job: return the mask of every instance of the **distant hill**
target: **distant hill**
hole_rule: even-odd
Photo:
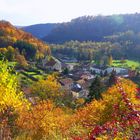
[[[20,28],[23,30],[29,33],[30,33],[36,37],[40,39],[44,37],[50,33],[58,24],[56,23],[50,23],[46,24],[40,24],[32,25]]]
[[[63,43],[71,40],[86,41],[90,40],[91,41],[105,41],[104,38],[106,36],[110,36],[118,33],[119,32],[125,32],[129,30],[133,31],[137,33],[140,32],[140,14],[136,14],[138,13],[134,14],[127,14],[121,15],[103,16],[85,16],[81,17],[71,20],[71,22],[63,23],[60,24],[49,33],[48,36],[46,33],[46,37],[43,38],[44,41],[51,43]]]
[[[36,38],[32,35],[21,30],[13,26],[13,25],[6,21],[0,21],[0,55],[2,54],[6,54],[6,57],[10,47],[10,51],[14,52],[14,54],[17,54],[17,50],[19,54],[24,55],[27,60],[32,60],[39,59],[44,57],[50,53],[50,49],[47,44],[46,44],[40,40]],[[12,50],[11,48],[12,46]]]

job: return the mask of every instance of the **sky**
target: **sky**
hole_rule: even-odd
[[[92,16],[101,15],[124,14],[127,13],[140,13],[140,0],[0,0],[0,20],[6,20],[12,23],[12,24],[22,26],[35,24],[42,23],[52,23],[65,22],[69,21],[74,18],[81,16],[88,15],[94,15]]]

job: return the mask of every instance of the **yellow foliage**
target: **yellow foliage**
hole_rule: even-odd
[[[113,104],[119,103],[120,107],[120,111],[122,111],[127,108],[122,101],[122,98],[121,93],[118,92],[118,87],[115,85],[107,90],[107,91],[103,93],[103,100],[96,101],[96,100],[92,101],[89,105],[88,103],[85,107],[79,109],[74,113],[73,113],[69,110],[64,110],[64,108],[57,107],[50,101],[43,101],[32,107],[31,110],[23,111],[20,115],[17,122],[18,126],[27,132],[29,136],[33,139],[37,139],[38,140],[44,137],[44,138],[52,140],[59,139],[70,139],[74,136],[84,136],[89,134],[89,132],[93,129],[94,125],[101,125],[109,121],[113,120],[112,113],[114,110]],[[132,81],[122,79],[121,84],[130,99],[133,104],[139,104],[139,102],[135,97],[136,91],[135,93],[136,86]],[[49,84],[44,81],[39,82],[36,86],[39,90],[40,84],[45,86],[52,85],[51,89],[45,91],[49,91],[50,94],[52,89],[57,88],[52,86],[53,82],[56,82],[55,78],[51,76],[48,77]],[[100,137],[96,139],[109,139],[108,135],[98,136]],[[83,99],[81,99],[77,100],[78,105],[79,104],[83,103]],[[122,137],[121,132],[116,138],[116,139],[120,139]],[[55,86],[57,86],[57,82]],[[124,138],[127,139],[127,137]]]
[[[10,107],[16,109],[14,110],[18,110],[18,111],[23,109],[23,107],[27,107],[28,105],[28,104],[27,100],[23,97],[23,93],[18,91],[18,89],[17,91],[18,85],[16,81],[16,76],[11,74],[10,73],[8,69],[7,64],[6,64],[2,62],[0,62],[0,68],[1,66],[0,71],[0,112],[2,112],[6,109]]]
[[[32,85],[31,90],[32,88],[32,93],[35,94],[39,95],[42,99],[54,99],[58,97],[62,94],[61,91],[61,87],[59,83],[57,81],[54,76],[50,75],[49,75],[46,80],[40,80]]]
[[[53,100],[61,95],[61,87],[54,76],[50,75],[47,78],[47,80],[41,80],[33,84],[32,88],[32,92],[39,95],[43,98],[48,99],[52,99],[50,100],[43,100],[39,102],[34,106],[30,106],[27,100],[23,97],[23,93],[18,90],[18,85],[16,81],[16,76],[11,74],[6,63],[0,62],[0,111],[1,115],[6,109],[11,108],[18,114],[18,118],[16,120],[16,124],[18,127],[21,135],[16,138],[17,140],[26,138],[30,140],[38,140],[43,139],[57,140],[72,139],[73,136],[83,136],[87,135],[92,130],[94,125],[101,125],[109,121],[113,121],[112,113],[114,110],[114,105],[119,103],[119,112],[123,112],[124,109],[128,109],[123,101],[121,93],[119,93],[118,87],[116,84],[103,93],[103,100],[94,100],[89,104],[84,107],[72,112],[70,109],[59,107],[54,104],[51,100]],[[120,81],[121,86],[127,94],[127,96],[133,104],[139,105],[139,99],[135,98],[136,94],[136,85],[132,82],[128,80],[122,79]],[[115,139],[118,140],[124,137],[127,140],[127,138],[120,132]],[[78,104],[84,104],[84,99],[79,99],[75,102]],[[96,139],[108,139],[107,134],[99,136],[100,137]],[[128,128],[128,132],[132,130]]]
[[[122,103],[122,99],[121,92],[120,94],[118,88],[115,84],[114,86],[110,88],[105,92],[101,95],[103,95],[103,100],[99,100],[99,101],[94,100],[89,104],[88,104],[84,107],[83,108],[78,110],[75,115],[75,120],[77,120],[77,123],[80,123],[84,125],[91,125],[91,129],[94,124],[103,124],[109,120],[113,120],[112,113],[114,110],[114,109],[113,105],[118,104],[120,105],[120,111],[122,111],[127,108],[124,103],[123,101]],[[139,100],[136,97],[136,85],[132,82],[128,80],[122,79],[121,82],[121,84],[123,88],[127,94],[128,97],[133,104],[139,104]]]

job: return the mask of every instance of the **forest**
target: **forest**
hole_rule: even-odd
[[[97,16],[85,16],[74,19],[69,22],[63,23],[60,24],[53,29],[51,31],[48,35],[46,33],[46,37],[43,38],[43,40],[49,43],[64,43],[72,40],[85,41],[92,41],[99,42],[104,41],[106,36],[108,36],[115,35],[119,33],[123,33],[129,31],[129,30],[132,31],[137,34],[138,33],[140,32],[139,23],[140,25],[140,14],[136,13],[137,14],[125,14],[106,16],[101,16],[103,15]]]
[[[5,59],[11,61],[17,61],[19,65],[26,66],[28,65],[28,62],[26,61],[37,61],[42,59],[47,56],[45,55],[50,55],[50,48],[46,44],[34,37],[30,34],[23,31],[19,29],[18,29],[8,22],[6,21],[0,21],[0,58],[1,60]]]

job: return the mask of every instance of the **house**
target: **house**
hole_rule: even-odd
[[[102,67],[94,65],[90,67],[90,71],[93,72],[97,73],[95,74],[100,74],[102,71],[104,73],[107,67]]]
[[[74,84],[73,82],[72,91],[76,92],[80,92],[82,90],[82,86],[78,83],[75,82]]]
[[[98,74],[102,73],[100,72],[105,73],[106,70],[109,75],[113,70],[116,71],[116,74],[120,74],[122,75],[126,74],[124,75],[128,74],[128,70],[124,68],[114,67],[107,67],[109,68],[105,67],[92,66],[91,68],[90,66],[90,69],[93,73],[93,71],[97,74]]]
[[[64,78],[60,80],[60,83],[64,89],[71,90],[73,87],[73,83],[74,81],[70,78]]]
[[[69,64],[63,62],[61,63],[63,71],[66,67],[69,71],[73,70],[74,66],[73,64]]]
[[[55,70],[61,72],[62,72],[62,66],[60,61],[54,58],[51,58],[50,60],[46,62],[45,67],[50,70]]]
[[[106,69],[107,73],[111,73],[113,70],[116,71],[116,74],[128,74],[128,70],[124,68],[112,67]]]
[[[91,79],[89,80],[81,79],[76,82],[82,86],[82,89],[89,89],[90,86],[93,80]]]
[[[61,56],[61,59],[60,57],[58,58],[62,61],[60,62],[69,63],[77,63],[78,62],[77,59],[73,58],[70,58],[66,56]]]
[[[85,89],[84,89],[80,91],[79,94],[79,98],[87,98],[88,94],[89,94],[89,90]]]
[[[84,89],[85,90],[82,90],[79,92],[72,91],[71,93],[72,97],[77,99],[78,98],[87,98],[87,97],[89,93],[89,91]]]
[[[134,70],[129,70],[128,73],[129,77],[135,77],[136,75],[136,71]]]
[[[95,76],[89,73],[85,73],[81,75],[81,79],[89,80],[95,78]]]
[[[77,92],[72,91],[71,93],[72,97],[76,99],[79,98],[79,93]]]

